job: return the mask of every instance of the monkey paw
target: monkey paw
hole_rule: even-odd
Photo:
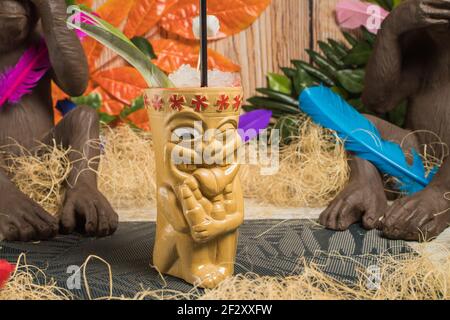
[[[77,228],[81,229],[81,232],[85,233],[90,236],[104,237],[113,234],[116,230],[118,226],[118,216],[107,200],[97,189],[88,184],[80,183],[73,188],[66,191],[66,197],[62,211],[60,222],[61,228],[61,232],[66,234],[71,233]]]
[[[324,212],[320,216],[319,220],[322,225],[329,229],[341,231],[348,229],[353,224],[361,221],[365,229],[373,229],[379,227],[379,221],[387,209],[387,200],[382,185],[371,184],[370,182],[358,183],[360,182],[350,182],[347,186],[334,200]]]
[[[399,239],[411,241],[427,241],[433,239],[445,230],[449,226],[450,218],[450,202],[446,196],[446,191],[435,187],[429,187],[424,190],[410,197],[407,197],[397,200],[388,211],[383,220],[383,235],[391,239]]]
[[[2,192],[2,196],[0,200],[0,240],[15,241],[27,241],[46,240],[55,236],[58,231],[58,221],[48,213],[38,204],[17,190],[10,188],[8,191]]]

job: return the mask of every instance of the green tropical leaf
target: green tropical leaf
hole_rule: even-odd
[[[300,68],[298,68],[294,77],[294,81],[293,81],[295,93],[296,93],[296,97],[298,97],[304,89],[305,89],[316,84],[314,80],[309,74],[309,73],[305,71],[301,66]]]
[[[102,112],[97,113],[99,114],[100,122],[104,123],[105,124],[109,124],[119,119],[117,118],[119,117],[115,116]]]
[[[290,78],[291,79],[293,79],[297,71],[296,69],[284,67],[281,67],[281,69],[284,75]]]
[[[274,73],[269,73],[267,77],[268,79],[268,84],[270,89],[281,92],[287,94],[292,94],[292,84],[291,79],[286,76]]]
[[[149,85],[153,87],[175,87],[169,79],[162,71],[151,62],[149,58],[136,47],[122,32],[103,20],[95,16],[84,11],[78,10],[81,12],[92,20],[96,24],[89,24],[83,23],[79,24],[75,23],[69,19],[67,23],[69,27],[82,31],[112,50],[122,57],[138,70]]]
[[[330,62],[334,63],[336,67],[344,67],[344,64],[341,59],[339,52],[336,51],[331,45],[327,43],[322,41],[318,41],[319,48],[320,48]]]
[[[331,87],[335,85],[335,83],[332,79],[319,69],[313,66],[312,66],[305,62],[300,60],[293,60],[292,62],[296,67],[298,69],[303,69],[312,76],[316,78],[321,82]]]
[[[375,43],[376,39],[376,35],[370,32],[364,27],[362,27],[361,29],[362,31],[363,37],[372,47]]]
[[[300,113],[300,110],[296,107],[284,104],[280,102],[265,98],[261,97],[253,97],[249,99],[248,98],[248,102],[257,107],[285,113],[286,114],[296,114]]]
[[[135,37],[131,39],[131,42],[149,58],[152,59],[157,59],[157,57],[151,44],[146,38],[142,37]]]
[[[335,55],[339,58],[341,59],[347,55],[349,50],[348,49],[342,42],[339,42],[333,39],[329,39],[327,40],[329,44],[334,50]]]
[[[281,92],[266,88],[257,88],[256,91],[265,95],[272,99],[286,104],[294,107],[298,107],[298,100],[292,98],[292,96],[281,93]]]
[[[319,67],[322,72],[328,76],[328,77],[333,78],[333,77],[337,71],[337,70],[332,64],[327,61],[328,60],[318,53],[312,50],[308,49],[305,50],[310,57],[313,62]]]
[[[347,91],[344,89],[340,87],[335,86],[331,88],[332,91],[340,95],[342,98],[347,99],[348,99],[349,95]]]
[[[356,45],[358,43],[358,39],[349,33],[347,32],[343,32],[343,34],[345,38],[350,44],[352,47]]]
[[[369,43],[368,43],[364,41],[360,41],[351,49],[347,56],[343,58],[343,62],[347,65],[355,65],[357,66],[366,65],[370,57],[372,52],[372,48]]]
[[[363,91],[364,85],[364,77],[365,73],[363,69],[352,70],[348,69],[346,70],[342,70],[337,72],[337,77],[343,88],[352,93],[357,94],[361,93]]]
[[[293,139],[294,138],[298,136],[299,120],[297,117],[293,116],[282,116],[276,123],[274,127],[274,129],[278,129],[280,134],[280,140],[282,144],[286,145],[290,144]]]
[[[141,96],[132,101],[132,103],[130,107],[126,107],[122,110],[120,114],[120,118],[124,119],[131,115],[133,113],[139,110],[144,109],[145,106],[143,97]]]
[[[71,101],[77,105],[85,105],[90,107],[96,110],[100,109],[102,104],[102,100],[100,95],[96,93],[92,93],[90,94],[85,96],[77,97],[73,97],[72,96]]]

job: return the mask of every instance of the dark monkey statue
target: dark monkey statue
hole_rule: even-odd
[[[99,151],[89,146],[87,141],[99,138],[99,121],[95,110],[82,106],[70,111],[58,125],[54,127],[51,93],[51,82],[52,78],[70,97],[82,95],[87,85],[88,77],[87,62],[81,45],[74,31],[66,26],[67,8],[65,0],[0,0],[0,72],[15,65],[23,54],[29,47],[38,43],[43,36],[47,45],[52,68],[39,82],[31,94],[23,96],[20,102],[16,104],[6,103],[0,110],[0,146],[11,145],[14,140],[31,151],[40,142],[51,144],[55,141],[64,147],[70,147],[74,150],[69,156],[74,164],[67,182],[65,199],[61,210],[60,221],[48,214],[44,209],[18,190],[4,171],[0,171],[0,239],[27,241],[48,239],[56,235],[58,231],[65,233],[69,233],[79,228],[88,235],[101,237],[112,234],[117,229],[118,217],[104,196],[98,191],[96,174],[88,169],[88,161],[82,159],[80,152],[84,153],[89,160],[97,156]],[[9,147],[10,152],[18,152],[17,148]]]
[[[450,145],[450,0],[406,0],[390,14],[383,24],[378,36],[374,51],[366,70],[365,89],[363,96],[364,104],[376,113],[380,114],[390,111],[402,101],[408,102],[405,130],[372,116],[367,116],[377,127],[385,139],[401,143],[406,152],[413,148],[423,152],[423,147],[437,141],[436,137],[424,132],[431,132],[437,134],[445,144]],[[384,235],[388,238],[410,240],[428,240],[440,234],[450,225],[450,159],[445,159],[439,171],[427,188],[416,194],[396,200],[391,207],[388,206],[382,178],[376,168],[365,160],[355,158],[350,161],[351,171],[350,182],[346,188],[321,215],[320,220],[326,227],[337,230],[345,230],[352,224],[362,220],[363,226],[369,229],[378,227],[382,229]],[[434,146],[438,157],[447,156],[441,148]],[[423,132],[419,134],[409,134],[418,130]]]

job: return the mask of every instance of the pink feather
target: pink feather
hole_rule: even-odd
[[[93,25],[95,24],[95,20],[94,22],[92,19],[82,12],[77,12],[72,18],[75,22],[88,24]],[[80,40],[83,40],[87,35],[83,32],[82,31],[77,29],[75,32]],[[97,13],[93,12],[91,13],[95,16],[100,17]]]
[[[6,102],[13,103],[17,103],[24,95],[29,94],[39,81],[51,67],[47,47],[43,39],[40,43],[26,50],[15,66],[6,70],[3,74],[0,75],[0,109]]]
[[[377,33],[381,24],[390,13],[376,4],[363,2],[356,0],[340,0],[336,6],[336,16],[340,27],[350,29],[356,29],[362,26],[364,26],[371,32],[375,34]]]

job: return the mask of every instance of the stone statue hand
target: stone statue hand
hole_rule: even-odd
[[[195,242],[201,243],[205,243],[213,240],[224,233],[225,229],[223,220],[216,220],[210,217],[207,217],[206,221],[198,225],[192,227],[192,235]]]
[[[212,204],[201,192],[198,187],[198,184],[195,179],[188,179],[180,188],[180,196],[184,214],[191,228],[191,233],[193,240],[199,243],[203,243],[211,241],[219,235],[225,233],[224,221],[215,220],[210,216],[212,209]]]
[[[449,25],[450,17],[450,0],[409,0],[403,2],[391,15],[386,21],[392,25],[391,30],[399,35],[405,32],[428,27],[435,26]]]

